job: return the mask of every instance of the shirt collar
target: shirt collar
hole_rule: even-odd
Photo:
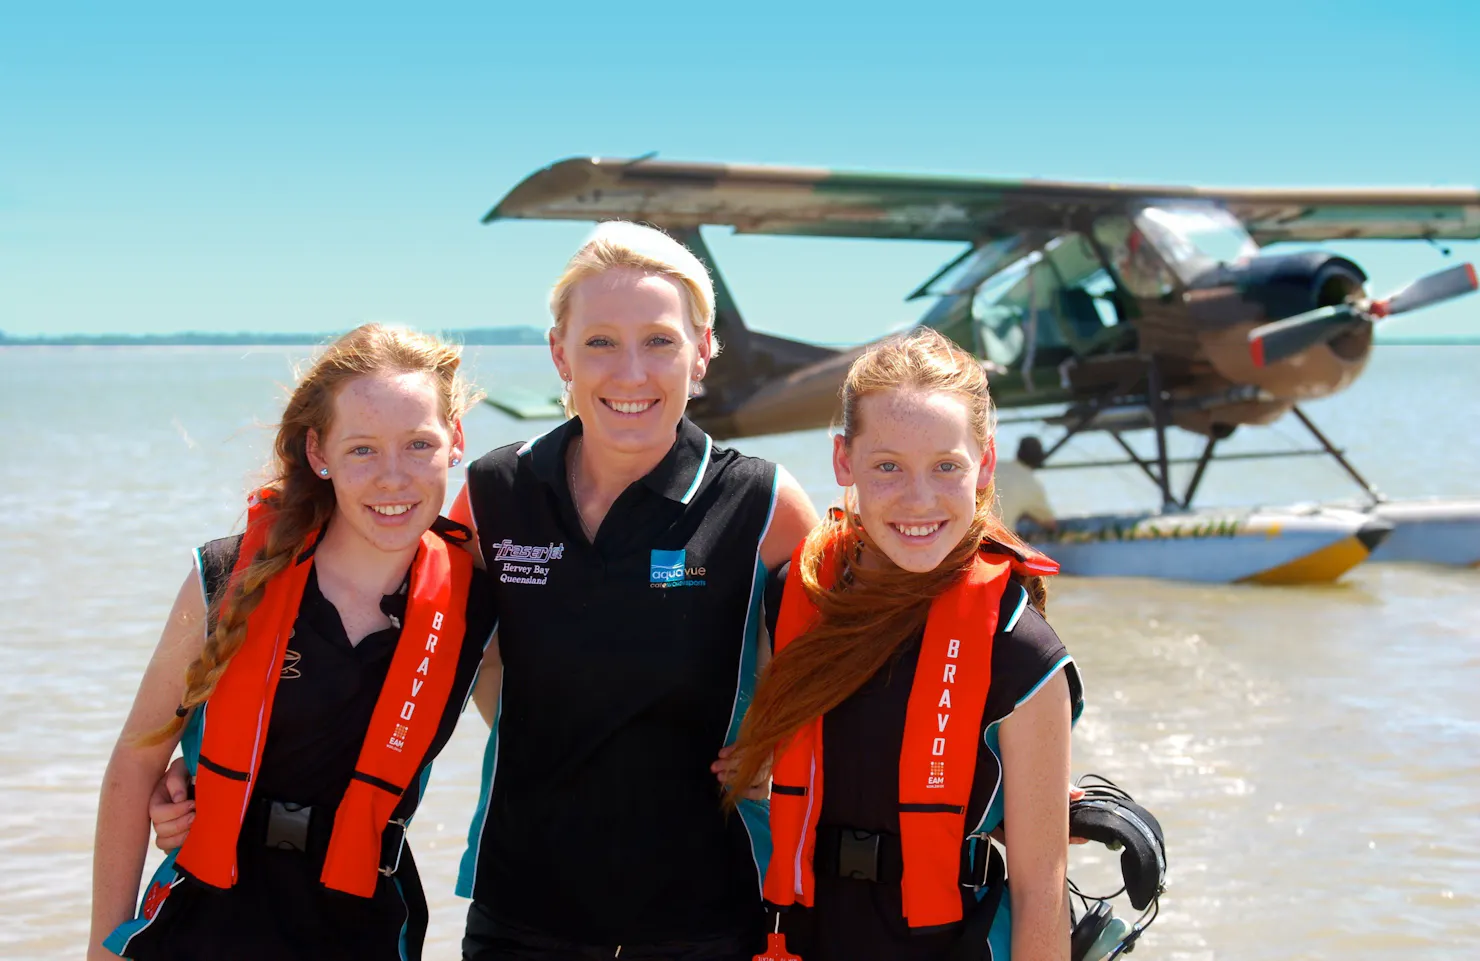
[[[684,504],[689,503],[697,492],[710,465],[713,443],[708,434],[686,417],[678,423],[675,442],[666,455],[641,481],[647,488],[668,499]],[[563,424],[529,442],[522,452],[531,457],[531,465],[537,477],[557,490],[568,492],[568,482],[565,477],[565,453],[569,444],[583,432],[579,417],[572,417]]]

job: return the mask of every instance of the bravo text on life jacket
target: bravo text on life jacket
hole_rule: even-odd
[[[946,752],[946,731],[950,719],[951,699],[951,688],[954,683],[961,643],[959,639],[951,638],[947,648],[947,662],[943,670],[941,681],[942,688],[937,708],[937,718],[938,734],[933,740],[931,752],[933,758],[943,758]],[[938,789],[946,787],[945,764],[943,760],[931,760],[927,788]]]
[[[417,667],[411,680],[409,693],[402,705],[399,716],[403,723],[396,725],[392,734],[386,744],[389,749],[400,752],[404,749],[406,736],[409,730],[407,724],[413,719],[417,704],[416,699],[421,692],[430,673],[431,662],[436,653],[439,636],[435,632],[441,630],[444,622],[444,612],[437,611],[433,614],[431,626],[432,631],[427,634],[424,649],[425,653]]]

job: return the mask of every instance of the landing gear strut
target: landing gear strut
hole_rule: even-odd
[[[1067,430],[1044,454],[1044,469],[1137,466],[1162,493],[1162,512],[1188,511],[1220,442],[1232,434],[1232,429],[1214,430],[1197,458],[1169,458],[1166,434],[1173,423],[1171,398],[1162,390],[1161,377],[1155,361],[1147,359],[1144,395],[1114,397],[1069,411],[1063,418],[1054,420]],[[1250,460],[1305,456],[1330,456],[1361,489],[1373,506],[1384,502],[1387,498],[1360,473],[1299,406],[1293,406],[1292,413],[1321,446],[1314,449],[1225,453],[1218,460]],[[1104,430],[1126,454],[1126,460],[1086,461],[1056,464],[1046,463],[1076,435],[1085,430]],[[1142,456],[1123,438],[1124,431],[1150,429],[1156,437],[1155,457]],[[1195,464],[1193,473],[1180,493],[1173,488],[1170,467]]]

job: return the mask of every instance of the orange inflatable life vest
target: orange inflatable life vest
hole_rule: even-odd
[[[382,835],[430,747],[450,696],[466,631],[465,606],[472,575],[472,556],[430,531],[424,533],[411,570],[407,611],[389,671],[375,706],[349,786],[338,805],[320,882],[327,887],[362,897],[373,896],[382,867]],[[247,618],[247,639],[228,664],[207,704],[196,783],[196,819],[175,864],[196,879],[222,889],[236,884],[238,841],[256,780],[283,660],[312,564],[312,538],[289,566],[267,583],[261,603]],[[231,578],[234,585],[264,546],[273,516],[270,500],[257,497],[249,510],[247,528]]]
[[[991,680],[991,660],[1002,595],[1012,575],[1054,574],[1058,567],[1046,558],[979,553],[969,572],[932,602],[909,697],[899,768],[899,803],[903,915],[912,929],[948,924],[963,920],[960,877],[966,811],[974,779],[983,714]],[[823,800],[823,717],[803,728],[779,750],[774,763],[770,816],[773,848],[764,883],[764,898],[775,906],[813,905],[816,831]],[[774,642],[777,653],[815,624],[818,614],[801,581],[802,547],[797,548],[783,595]],[[841,535],[825,552],[819,582],[828,587],[835,582]]]

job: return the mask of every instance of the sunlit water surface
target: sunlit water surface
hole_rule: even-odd
[[[1480,647],[1480,572],[1391,565],[1359,568],[1339,585],[1301,589],[1064,579],[1055,587],[1049,615],[1088,678],[1089,707],[1075,734],[1075,770],[1109,774],[1155,811],[1167,832],[1171,871],[1162,913],[1135,956],[1150,959],[1430,958],[1480,956]],[[7,612],[0,656],[0,954],[7,958],[80,958],[87,930],[92,835],[100,776],[192,547],[239,524],[243,489],[264,456],[270,422],[303,349],[30,349],[0,349],[0,603]],[[1479,494],[1480,450],[1472,439],[1480,399],[1480,349],[1382,348],[1355,389],[1309,409],[1379,485],[1393,495]],[[432,906],[428,959],[455,959],[466,903],[451,894],[457,859],[475,800],[484,727],[470,712],[440,760],[412,835]],[[1304,460],[1216,467],[1203,487],[1205,503],[1277,503],[1348,496],[1352,491],[1329,463]],[[1050,493],[1064,511],[1155,504],[1149,485],[1132,470],[1048,474]],[[822,503],[834,494],[821,431],[740,443],[787,465]],[[549,389],[555,380],[539,348],[470,349],[470,365],[479,381]],[[538,431],[483,406],[468,416],[469,447],[474,453]],[[1114,854],[1088,846],[1072,854],[1073,875],[1092,890],[1113,879]],[[1235,439],[1244,449],[1291,444],[1298,430],[1288,422]]]

